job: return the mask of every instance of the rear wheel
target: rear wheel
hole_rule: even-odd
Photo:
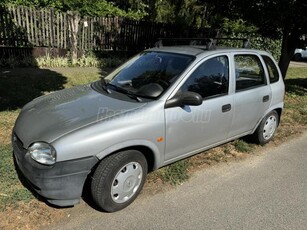
[[[275,111],[276,110],[272,111],[264,117],[253,135],[256,142],[262,145],[263,145],[269,142],[273,137],[275,133],[278,126],[279,121],[279,117],[277,112]]]
[[[101,161],[93,175],[91,187],[92,194],[94,202],[103,210],[109,212],[114,212],[123,209],[133,202],[140,192],[141,191],[145,181],[147,173],[147,162],[143,154],[135,150],[127,150],[110,156]]]

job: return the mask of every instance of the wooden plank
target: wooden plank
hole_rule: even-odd
[[[30,21],[29,20],[30,24],[29,26],[30,26],[31,42],[34,46],[36,44],[34,34],[34,29],[33,29],[35,21],[34,23],[34,21],[33,8],[31,8],[33,7],[29,8],[29,13],[30,19],[29,17]]]
[[[44,12],[44,16],[45,28],[46,37],[44,38],[46,38],[45,43],[47,47],[50,47],[51,46],[50,41],[50,25],[49,27],[50,18],[47,10],[46,9],[42,12]]]
[[[33,9],[33,13],[34,17],[33,22],[33,27],[34,37],[35,43],[34,41],[35,46],[39,46],[39,41],[38,36],[39,32],[38,25],[37,10]]]
[[[0,46],[3,45],[7,44],[6,37],[6,29],[7,27],[5,22],[6,20],[6,15],[5,10],[4,8],[0,6]]]
[[[8,23],[10,25],[9,30],[9,34],[8,39],[9,39],[8,41],[10,45],[15,46],[16,42],[15,34],[14,23],[15,25],[14,13],[14,9],[10,6],[9,8]]]
[[[50,17],[50,31],[51,35],[50,33],[51,37],[50,35],[51,39],[51,47],[56,47],[55,36],[55,32],[54,28],[55,24],[54,15],[54,9],[51,8],[49,11]]]
[[[27,33],[28,43],[31,43],[32,41],[31,36],[30,38],[31,34],[30,32],[29,17],[29,8],[24,8],[26,20],[25,22],[26,22]]]
[[[21,26],[20,30],[21,34],[22,44],[23,46],[27,46],[27,37],[26,32],[27,34],[26,27],[26,22],[24,8],[23,6],[20,6],[20,10]]]
[[[17,19],[16,17],[17,21],[17,26],[20,26],[21,23],[20,22],[21,19],[19,18],[21,17],[20,14],[20,7],[16,7],[16,13]],[[22,40],[20,35],[20,31],[16,29],[17,47],[18,46],[22,45],[20,41]]]
[[[64,23],[63,20],[63,15],[62,13],[58,13],[59,21],[59,29],[60,33],[59,38],[60,39],[59,43],[59,47],[63,48],[64,46],[64,38],[63,23]]]
[[[63,30],[64,36],[64,49],[68,48],[67,47],[67,39],[68,33],[67,18],[67,14],[65,13],[62,15],[64,16],[63,25],[64,25],[63,28],[64,32]]]
[[[85,30],[84,25],[83,27],[81,22],[80,29],[79,27],[81,34],[81,43],[80,41],[79,45],[82,50],[84,50],[85,36]],[[82,21],[83,23],[85,22],[83,21]]]
[[[56,12],[56,47],[59,48],[60,48],[60,19],[59,14],[60,13]]]
[[[44,26],[45,28],[44,23],[44,14],[42,9],[38,12],[40,12],[40,23],[39,23],[41,31],[41,42],[40,46],[45,46],[45,31],[43,30],[45,30]]]
[[[90,26],[91,24],[90,42],[89,45],[89,50],[92,50],[94,47],[94,18],[92,18],[91,21]]]

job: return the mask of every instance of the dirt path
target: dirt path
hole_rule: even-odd
[[[304,61],[299,62],[291,61],[290,63],[290,67],[298,68],[307,67],[307,62],[306,61],[302,62]]]

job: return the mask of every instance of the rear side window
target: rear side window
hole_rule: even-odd
[[[254,55],[235,55],[235,60],[236,82],[236,91],[238,91],[256,87],[262,86],[266,84],[263,66],[258,56]]]
[[[275,64],[271,58],[267,56],[262,56],[263,59],[265,63],[269,74],[269,79],[271,84],[272,83],[277,82],[279,79],[279,73]]]

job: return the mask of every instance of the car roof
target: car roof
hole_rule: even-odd
[[[162,46],[164,47],[160,47],[152,48],[145,51],[167,52],[172,53],[189,55],[196,56],[207,53],[208,54],[213,54],[225,52],[233,53],[234,52],[242,52],[253,53],[257,53],[261,55],[269,55],[269,53],[265,51],[253,49],[241,48],[235,48],[221,47],[217,47],[214,49],[207,50],[206,46]]]

